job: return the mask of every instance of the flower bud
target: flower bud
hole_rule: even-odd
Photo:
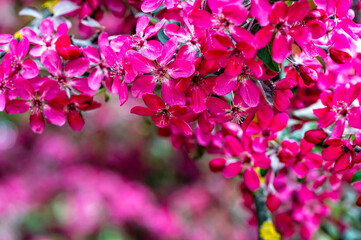
[[[212,159],[209,163],[210,170],[213,172],[219,172],[223,170],[225,166],[226,160],[223,158],[216,158]]]
[[[324,130],[320,129],[313,129],[306,132],[304,137],[307,142],[314,144],[319,144],[323,142],[328,136],[328,135]]]
[[[314,83],[318,80],[318,76],[317,72],[313,69],[309,67],[301,65],[297,66],[297,68],[300,75],[304,82],[304,84],[308,86]]]
[[[266,205],[268,209],[269,209],[271,213],[272,212],[276,211],[280,206],[281,205],[281,201],[279,199],[275,194],[271,193],[269,194],[268,195],[266,201]]]
[[[330,48],[329,51],[331,59],[336,63],[341,64],[346,64],[350,63],[352,58],[350,54],[345,51],[339,50],[340,49]]]

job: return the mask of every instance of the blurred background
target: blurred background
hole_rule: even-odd
[[[84,113],[86,123],[82,132],[75,132],[68,126],[58,127],[48,125],[42,135],[36,135],[30,129],[27,115],[1,115],[0,120],[0,240],[28,239],[33,240],[62,240],[68,239],[121,240],[140,239],[144,240],[179,239],[193,240],[216,239],[256,239],[256,228],[249,228],[250,213],[243,209],[237,181],[233,182],[209,171],[207,157],[194,160],[182,151],[176,151],[170,144],[168,138],[160,138],[155,127],[143,118],[129,113],[131,107],[138,104],[137,100],[131,99],[120,109],[115,96],[100,109]]]

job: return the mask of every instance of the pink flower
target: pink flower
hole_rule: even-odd
[[[63,109],[65,106],[67,110],[67,120],[70,126],[73,130],[78,131],[82,130],[83,126],[84,126],[85,122],[82,115],[81,115],[80,111],[86,111],[95,109],[100,107],[102,105],[98,102],[93,100],[93,98],[89,96],[84,94],[76,95],[72,95],[69,99],[66,95],[62,94],[51,100],[50,99],[50,104],[51,104],[58,107]]]
[[[256,44],[258,48],[263,48],[272,40],[274,31],[276,31],[272,46],[272,57],[274,61],[281,64],[292,52],[292,45],[294,41],[308,54],[312,56],[317,56],[316,49],[312,41],[312,35],[308,28],[300,23],[306,16],[309,11],[309,4],[307,0],[302,0],[292,4],[291,6],[287,6],[285,2],[277,2],[272,5],[272,10],[268,16],[269,24],[256,33]],[[267,20],[262,20],[263,25],[267,23]],[[263,6],[268,6],[265,2]]]
[[[129,45],[129,48],[134,48],[138,51],[142,53],[145,57],[151,60],[155,60],[161,55],[162,49],[162,45],[159,41],[155,40],[146,40],[157,34],[161,30],[165,23],[165,20],[163,19],[154,26],[149,26],[149,18],[147,15],[143,15],[138,18],[137,23],[136,30],[136,34],[132,36],[120,36],[112,40],[111,44],[113,48],[120,45],[120,46],[124,44],[124,41],[127,41]]]
[[[125,58],[125,49],[128,49],[126,42],[121,48],[116,51],[110,46],[105,46],[102,53],[109,67],[110,77],[112,79],[112,83],[111,87],[112,93],[119,95],[120,107],[127,101],[128,97],[128,89],[126,83],[131,83],[135,79],[135,74],[131,66],[126,63]]]
[[[315,145],[308,143],[305,139],[301,139],[299,146],[295,140],[287,139],[282,142],[282,150],[278,153],[279,160],[287,165],[285,166],[293,165],[293,169],[297,175],[298,178],[304,178],[307,174],[309,170],[316,169],[321,167],[323,162],[321,157],[319,154],[313,153],[311,151]]]
[[[248,12],[246,8],[242,4],[236,3],[232,1],[208,1],[209,6],[212,12],[211,14],[205,10],[200,10],[196,9],[191,12],[188,16],[190,23],[194,25],[199,28],[204,29],[214,28],[218,31],[222,31],[231,27],[235,25],[240,25],[246,21],[248,17]]]
[[[196,71],[193,63],[180,57],[178,57],[173,62],[172,59],[176,52],[178,44],[176,38],[170,38],[164,45],[162,49],[162,54],[153,62],[146,58],[136,51],[130,50],[127,53],[127,61],[129,61],[132,67],[137,74],[151,73],[151,75],[142,75],[136,79],[132,87],[133,96],[140,97],[144,94],[153,92],[157,82],[161,83],[161,91],[163,100],[171,106],[176,105],[185,105],[185,95],[179,92],[175,87],[177,83],[174,79],[186,78],[191,76]]]
[[[51,50],[55,50],[55,44],[57,40],[60,36],[65,35],[68,33],[68,27],[66,23],[65,22],[60,24],[57,28],[57,30],[55,34],[54,31],[54,25],[52,20],[48,18],[43,20],[40,24],[39,28],[40,32],[40,38],[32,29],[28,28],[25,28],[21,29],[21,34],[28,39],[31,44],[38,45],[31,49],[30,54],[32,57],[39,58],[44,52],[45,51],[51,49]]]
[[[338,119],[340,125],[342,123],[341,120],[346,118],[348,121],[351,127],[361,128],[361,124],[359,123],[359,119],[361,116],[361,112],[359,112],[357,107],[350,108],[350,106],[353,102],[358,96],[360,92],[360,85],[358,84],[353,85],[349,84],[344,85],[339,85],[335,88],[333,92],[328,90],[323,92],[320,97],[322,102],[326,107],[325,108],[315,109],[313,111],[315,115],[319,118],[317,122],[319,128],[324,128],[329,126],[333,123]],[[339,126],[342,128],[336,129],[338,132],[336,135],[342,134],[344,130],[344,126]]]
[[[84,77],[78,79],[77,77],[82,75],[88,71],[89,66],[89,62],[87,58],[83,57],[78,58],[74,60],[69,61],[64,64],[60,57],[56,52],[52,50],[47,50],[49,51],[44,52],[41,57],[41,61],[48,71],[61,86],[68,89],[78,91],[85,94],[92,95],[96,92],[88,87],[88,79]]]
[[[58,83],[54,81],[50,80],[46,81],[41,85],[39,89],[35,89],[27,80],[23,80],[22,85],[22,90],[23,92],[22,97],[26,100],[20,99],[11,100],[6,107],[6,112],[10,114],[23,113],[27,112],[31,107],[30,124],[31,128],[33,132],[41,134],[43,132],[45,125],[44,114],[49,122],[55,125],[62,126],[65,122],[65,113],[63,109],[54,106],[48,103],[50,100],[56,97],[60,90]]]
[[[157,127],[162,128],[169,126],[172,126],[179,130],[182,133],[188,136],[193,134],[192,130],[188,124],[188,123],[183,120],[185,116],[189,111],[187,107],[177,105],[169,107],[164,102],[160,97],[154,94],[144,94],[142,97],[147,108],[138,106],[132,108],[131,113],[143,116],[149,116]]]
[[[293,94],[291,90],[289,89],[295,88],[298,84],[298,83],[295,79],[291,78],[285,78],[275,84],[275,86],[274,107],[280,111],[284,111],[289,107],[290,103],[290,99],[292,98]]]
[[[258,122],[252,121],[247,129],[247,134],[252,135],[260,134],[261,135],[254,138],[253,147],[254,151],[259,152],[263,152],[267,149],[268,145],[268,141],[276,139],[278,132],[284,129],[287,125],[289,117],[286,113],[282,113],[274,114],[272,109],[268,104],[258,110],[257,115],[256,113]]]
[[[4,56],[3,61],[3,68],[4,74],[10,77],[22,77],[26,79],[30,79],[36,77],[39,72],[39,68],[35,62],[31,59],[24,59],[29,51],[29,42],[26,37],[19,41],[19,44],[15,38],[10,42],[9,47],[9,52]]]
[[[322,150],[322,158],[326,161],[326,166],[332,169],[335,173],[346,170],[346,169],[351,168],[354,164],[355,162],[353,161],[356,155],[356,154],[350,142],[346,139],[330,139],[325,141],[325,145],[326,144],[330,146]]]

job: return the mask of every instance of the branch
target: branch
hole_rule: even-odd
[[[253,193],[253,197],[255,204],[256,208],[256,212],[258,224],[258,240],[279,240],[281,239],[281,235],[277,232],[274,226],[271,215],[266,205],[265,187],[262,183],[260,189]]]

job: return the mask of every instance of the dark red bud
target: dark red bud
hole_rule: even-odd
[[[223,158],[215,158],[213,159],[209,162],[210,171],[211,170],[213,172],[219,172],[223,170],[225,166],[226,162],[227,161]]]
[[[301,65],[297,66],[297,68],[299,73],[305,84],[306,85],[308,86],[314,83],[318,80],[318,76],[317,71],[316,71],[313,69],[312,68]]]
[[[304,137],[307,142],[314,144],[319,144],[323,142],[328,136],[328,135],[324,130],[320,129],[314,129],[306,132]]]
[[[271,193],[269,194],[268,195],[266,201],[266,205],[268,209],[269,209],[271,213],[272,212],[276,211],[280,206],[281,205],[281,201],[279,199],[275,194]]]
[[[331,59],[336,63],[341,64],[346,64],[350,63],[352,58],[351,55],[344,51],[333,48],[332,49],[331,47],[329,51]]]

